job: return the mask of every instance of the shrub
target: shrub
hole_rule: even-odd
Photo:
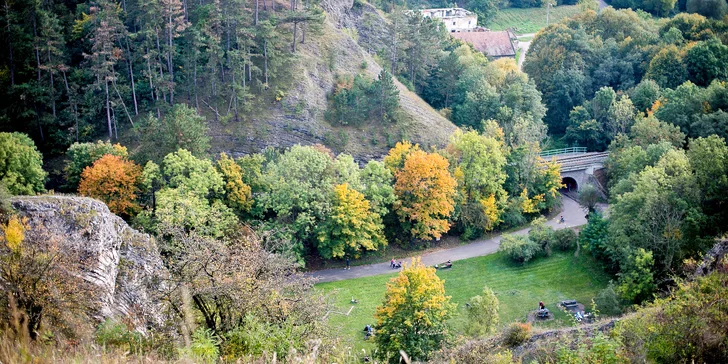
[[[569,229],[563,229],[559,230],[555,230],[552,241],[552,246],[556,249],[562,251],[567,251],[572,249],[576,247],[577,239],[577,234],[573,230]]]
[[[503,341],[504,345],[508,346],[513,347],[520,345],[527,341],[531,336],[531,323],[512,323],[504,330],[503,337]]]
[[[608,287],[600,291],[594,299],[596,305],[600,312],[605,315],[612,316],[617,315],[621,313],[621,306],[616,292],[613,283],[611,281]]]
[[[142,335],[135,331],[131,330],[125,325],[113,320],[107,320],[99,325],[95,334],[95,341],[102,346],[109,348],[116,348],[134,353],[139,353],[142,349],[144,344]]]
[[[481,295],[475,296],[471,298],[469,303],[468,318],[466,329],[467,334],[474,337],[489,335],[494,332],[498,323],[498,314],[499,302],[493,291],[486,286]]]
[[[189,352],[187,353],[199,362],[212,363],[216,362],[219,356],[219,351],[218,346],[220,343],[219,339],[215,336],[211,330],[203,328],[198,328],[193,334],[191,346],[188,348]]]
[[[506,254],[511,259],[517,262],[527,262],[541,252],[540,246],[529,239],[528,236],[507,234],[503,236],[498,251]]]
[[[551,248],[553,241],[554,235],[554,231],[552,227],[545,225],[546,221],[544,217],[540,217],[531,222],[531,229],[528,234],[528,239],[539,246],[542,252],[544,252],[548,257],[551,253]]]

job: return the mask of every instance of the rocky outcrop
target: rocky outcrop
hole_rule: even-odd
[[[162,298],[166,291],[169,274],[163,264],[155,242],[149,235],[141,233],[129,227],[124,220],[113,214],[104,203],[90,198],[65,196],[37,196],[11,198],[11,203],[21,217],[27,218],[31,229],[44,229],[58,239],[58,248],[78,254],[78,259],[85,262],[86,270],[78,273],[87,281],[99,288],[91,315],[100,321],[109,318],[115,318],[132,325],[139,331],[144,333],[149,329],[162,329],[167,321],[167,308]]]
[[[728,240],[720,240],[705,255],[702,262],[699,265],[694,273],[695,276],[705,276],[716,270],[720,269],[724,270],[728,268],[728,262],[726,258],[728,254]]]

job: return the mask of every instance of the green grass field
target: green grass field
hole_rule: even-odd
[[[547,258],[539,258],[524,265],[512,263],[499,253],[455,262],[453,269],[437,272],[445,281],[446,294],[452,296],[452,301],[458,304],[457,314],[450,323],[454,331],[460,332],[466,318],[464,304],[472,297],[481,293],[484,285],[489,286],[496,294],[500,303],[500,315],[501,327],[516,321],[525,321],[528,313],[537,308],[539,301],[543,301],[554,314],[555,320],[536,323],[536,327],[557,327],[571,324],[570,318],[556,307],[558,302],[567,299],[575,299],[589,307],[591,300],[599,291],[607,286],[609,278],[592,258],[583,254],[577,258],[571,253],[556,253]],[[338,312],[346,313],[352,306],[349,301],[354,297],[359,301],[348,316],[337,313],[330,313],[331,326],[338,329],[337,334],[360,353],[363,348],[368,351],[374,348],[372,344],[364,342],[362,329],[368,324],[375,324],[374,316],[375,308],[383,302],[386,282],[397,273],[319,284],[315,287],[332,296]]]
[[[514,28],[517,34],[535,33],[546,26],[546,8],[509,8],[505,9],[501,9],[498,14],[486,27],[495,30],[504,30],[510,28]],[[549,23],[556,23],[564,18],[572,16],[580,12],[579,6],[574,5],[565,5],[550,8]]]

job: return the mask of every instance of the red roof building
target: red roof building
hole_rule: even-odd
[[[475,49],[494,59],[506,57],[510,57],[515,58],[516,50],[513,40],[512,33],[508,31],[486,31],[484,32],[461,32],[451,33],[452,36],[465,42],[472,44]]]

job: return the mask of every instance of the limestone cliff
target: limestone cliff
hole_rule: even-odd
[[[86,262],[87,271],[79,272],[83,278],[99,288],[99,297],[91,314],[100,322],[107,318],[116,318],[132,324],[138,331],[143,332],[150,328],[161,329],[167,320],[166,314],[168,310],[162,298],[166,291],[169,274],[163,264],[155,242],[149,235],[143,234],[129,227],[124,220],[111,213],[104,203],[90,198],[66,196],[42,196],[30,197],[24,196],[12,198],[11,203],[20,216],[27,218],[31,229],[42,228],[58,237],[59,248],[78,253],[79,259]]]

